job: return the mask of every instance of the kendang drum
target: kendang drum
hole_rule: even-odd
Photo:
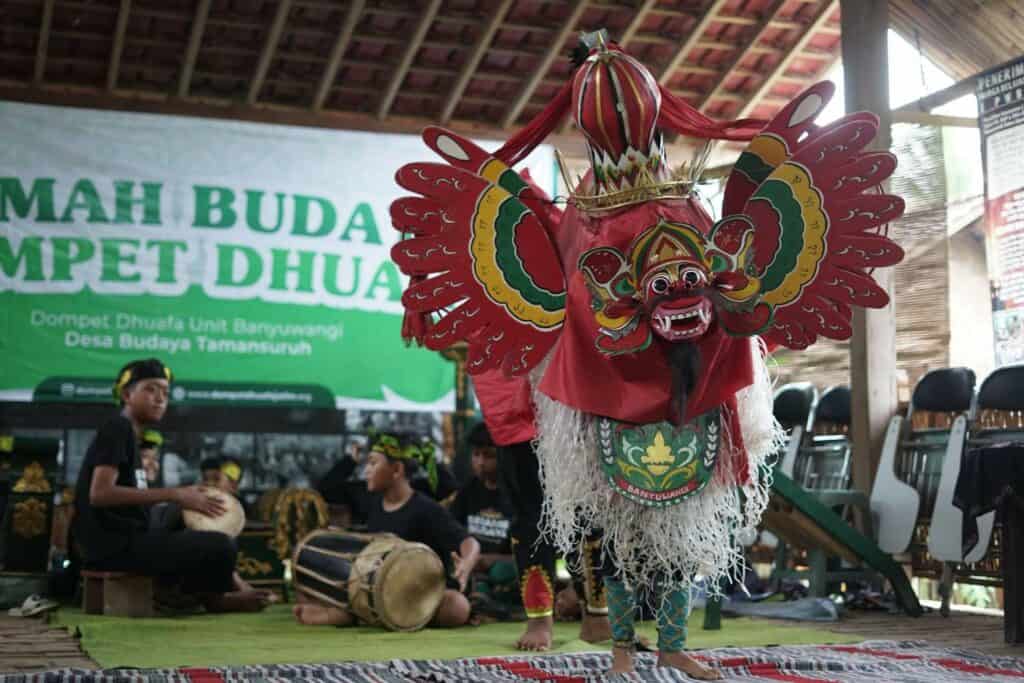
[[[427,625],[438,609],[445,589],[445,568],[437,554],[424,544],[407,542],[391,534],[365,534],[328,529],[311,532],[298,544],[293,556],[293,583],[298,592],[312,599],[350,611],[364,623],[381,626],[394,631],[416,631]]]
[[[189,529],[203,531],[218,531],[232,537],[238,537],[245,525],[246,519],[244,510],[238,499],[234,496],[218,489],[204,487],[200,489],[205,495],[216,498],[225,508],[226,512],[218,516],[213,517],[191,510],[184,510],[182,515],[185,526]]]

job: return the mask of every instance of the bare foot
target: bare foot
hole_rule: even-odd
[[[337,608],[307,603],[296,605],[293,609],[293,614],[298,622],[305,625],[320,626],[332,625],[337,626],[349,625],[352,621],[351,615],[344,611]]]
[[[613,674],[630,673],[634,671],[634,662],[633,653],[631,649],[617,647],[613,647],[612,652],[613,662],[609,673]]]
[[[525,651],[546,651],[550,649],[552,644],[552,639],[553,619],[551,615],[546,617],[532,618],[528,619],[526,629],[524,633],[519,639],[516,644],[517,649]]]
[[[597,615],[589,614],[584,608],[579,636],[581,640],[590,643],[600,643],[611,639],[612,637],[610,626],[607,615]]]
[[[675,668],[682,671],[691,677],[700,680],[721,680],[723,676],[720,671],[704,664],[691,657],[684,652],[660,652],[658,658],[658,666]]]

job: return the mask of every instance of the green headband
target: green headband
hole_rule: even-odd
[[[435,456],[436,446],[430,441],[425,441],[418,443],[411,443],[405,448],[406,453],[405,458],[414,460],[424,467],[426,471],[431,492],[436,493],[438,484],[438,474]]]
[[[435,457],[435,446],[431,441],[411,442],[404,445],[399,438],[391,434],[381,434],[376,437],[369,451],[379,453],[393,460],[409,461],[416,462],[426,470],[429,485],[432,492],[436,492],[438,484],[438,475]]]
[[[380,434],[374,441],[370,449],[371,452],[378,452],[389,458],[396,459],[405,459],[408,457],[404,452],[398,439],[394,436],[390,434]]]
[[[161,433],[155,430],[146,430],[142,432],[141,444],[143,447],[158,448],[162,446],[164,441]]]

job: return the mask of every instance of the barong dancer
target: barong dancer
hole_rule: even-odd
[[[904,254],[879,229],[903,213],[903,200],[876,190],[897,165],[891,153],[863,151],[874,137],[879,121],[870,113],[853,113],[821,128],[813,122],[834,92],[830,82],[813,85],[769,121],[713,121],[662,87],[645,67],[598,33],[587,36],[572,78],[542,112],[492,155],[444,128],[427,127],[422,137],[445,163],[410,163],[397,171],[397,183],[417,196],[399,199],[390,207],[394,227],[408,236],[392,249],[392,258],[412,280],[402,299],[407,311],[403,333],[436,351],[466,341],[469,374],[496,370],[530,378],[537,419],[536,447],[545,495],[545,530],[565,552],[592,529],[604,530],[609,612],[615,641],[613,671],[632,670],[632,596],[638,586],[659,585],[659,663],[708,680],[719,673],[684,654],[688,591],[699,572],[712,590],[744,567],[736,538],[757,525],[768,500],[771,473],[766,461],[781,443],[782,433],[774,420],[764,345],[804,349],[820,336],[840,340],[851,336],[852,306],[882,307],[889,298],[870,276],[872,268],[896,265]],[[549,201],[512,169],[570,113],[586,138],[592,170],[572,188],[565,213],[555,222]],[[674,170],[666,160],[662,130],[697,139],[750,140],[726,182],[721,220],[713,222],[694,195],[705,157]]]

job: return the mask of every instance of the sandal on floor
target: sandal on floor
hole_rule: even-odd
[[[60,605],[56,602],[48,599],[36,594],[26,598],[23,604],[19,607],[9,608],[8,615],[14,617],[26,617],[35,616],[47,611],[55,609]]]

